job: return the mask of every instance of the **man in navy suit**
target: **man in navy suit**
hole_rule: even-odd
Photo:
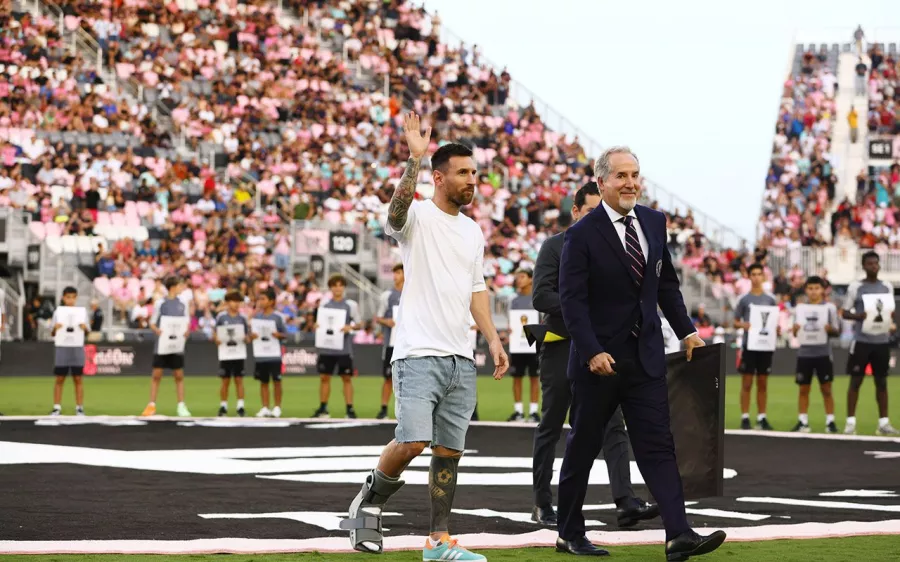
[[[602,204],[567,230],[561,256],[559,289],[562,315],[573,342],[567,372],[572,391],[571,426],[560,476],[557,550],[581,555],[604,555],[608,553],[587,541],[582,510],[591,469],[601,448],[605,428],[616,407],[621,405],[638,465],[653,497],[657,500],[666,533],[666,560],[678,561],[713,551],[724,542],[725,532],[718,531],[704,538],[692,530],[686,519],[682,486],[670,426],[664,345],[657,305],[663,312],[677,336],[684,341],[687,358],[691,358],[693,349],[704,345],[687,314],[667,245],[666,217],[662,213],[637,204],[642,190],[639,161],[627,147],[614,147],[605,151],[595,164],[595,175],[602,192]]]

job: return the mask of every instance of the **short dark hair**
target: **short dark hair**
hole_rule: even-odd
[[[582,186],[574,195],[574,206],[580,210],[585,204],[586,198],[589,195],[601,196],[597,182],[591,181]]]
[[[70,294],[78,294],[78,292],[76,288],[71,286],[67,286],[63,289],[62,294],[64,296]]]
[[[442,172],[446,172],[446,167],[449,161],[453,157],[473,157],[473,150],[467,146],[459,143],[449,143],[437,149],[431,157],[431,166],[433,170],[438,170]]]
[[[748,270],[748,275],[752,273],[754,270],[758,270],[764,273],[765,269],[762,264],[758,263],[754,263],[749,266]]]
[[[805,283],[805,286],[815,285],[819,285],[825,288],[826,284],[825,281],[821,277],[813,275],[808,277]]]
[[[177,277],[172,276],[165,279],[164,283],[165,289],[170,290],[178,285],[180,281]]]
[[[259,293],[261,296],[265,296],[269,301],[276,302],[276,292],[273,287],[269,287]]]
[[[393,272],[402,271],[404,270],[403,265],[404,264],[400,263],[393,266],[392,270]]]
[[[861,264],[864,265],[867,259],[872,258],[874,258],[880,262],[880,257],[878,253],[872,250],[870,250],[862,254],[861,260]]]
[[[327,285],[330,288],[339,283],[345,286],[348,284],[344,276],[340,274],[335,274],[328,278]]]
[[[526,275],[530,278],[533,278],[533,272],[531,269],[527,268],[520,268],[514,273],[519,274],[521,273]]]
[[[232,291],[227,292],[224,298],[225,302],[243,302],[243,297],[239,291],[235,290],[230,290]]]

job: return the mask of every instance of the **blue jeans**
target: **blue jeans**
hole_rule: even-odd
[[[392,378],[395,397],[395,409],[397,420],[395,439],[398,443],[424,442],[462,452],[465,447],[465,439],[470,420],[476,405],[476,370],[473,360],[456,355],[441,357],[410,357],[394,361],[392,365]]]

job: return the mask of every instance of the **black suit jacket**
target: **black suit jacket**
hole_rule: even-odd
[[[639,287],[624,247],[605,208],[601,205],[567,230],[560,260],[559,284],[562,313],[573,342],[568,371],[569,377],[594,377],[587,366],[590,359],[599,353],[608,352],[614,359],[628,351],[626,341],[636,320],[642,320],[638,348],[639,361],[649,376],[666,377],[665,351],[657,305],[661,308],[680,340],[695,331],[684,304],[678,278],[667,247],[666,219],[662,213],[641,205],[635,206],[635,213],[649,245],[643,280]]]
[[[543,241],[534,267],[532,301],[535,310],[543,314],[542,323],[548,331],[565,338],[569,337],[562,314],[559,291],[559,266],[565,233],[559,233]]]

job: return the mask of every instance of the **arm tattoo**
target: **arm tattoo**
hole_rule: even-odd
[[[403,175],[393,194],[388,211],[388,221],[392,228],[398,230],[402,229],[406,222],[408,211],[414,197],[421,160],[413,157],[410,157]]]
[[[459,457],[443,457],[432,455],[429,474],[429,488],[431,499],[431,518],[430,533],[445,532],[449,534],[449,520],[457,483]]]

